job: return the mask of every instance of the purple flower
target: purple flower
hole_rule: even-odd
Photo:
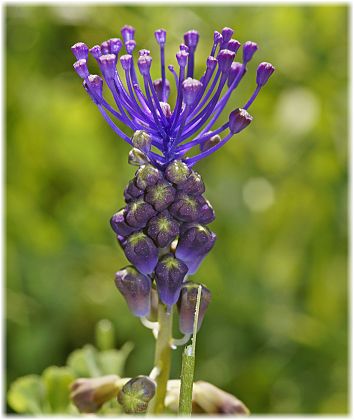
[[[115,282],[116,286],[125,299],[132,313],[136,316],[141,317],[149,315],[150,311],[150,301],[151,283],[151,279],[137,271],[134,267],[129,266],[116,273],[115,278]]]
[[[134,54],[136,44],[134,39],[135,29],[126,24],[121,31],[123,42],[118,38],[112,38],[90,49],[83,43],[79,42],[72,47],[72,51],[77,61],[74,66],[76,71],[83,80],[84,87],[104,118],[118,136],[131,145],[134,140],[123,132],[115,120],[125,125],[134,132],[145,132],[151,140],[151,147],[137,148],[146,153],[148,161],[156,168],[163,170],[173,161],[181,161],[189,167],[213,153],[228,142],[233,135],[239,132],[231,127],[228,121],[218,125],[218,119],[233,93],[246,73],[247,64],[252,58],[258,47],[256,43],[249,41],[243,44],[243,57],[240,62],[233,62],[241,44],[232,38],[234,30],[225,26],[221,32],[215,31],[212,38],[212,46],[210,55],[207,59],[204,73],[198,77],[195,73],[195,56],[200,36],[196,30],[187,31],[184,35],[184,41],[176,55],[177,69],[172,65],[166,66],[165,60],[165,49],[168,43],[166,29],[155,30],[155,37],[159,49],[161,77],[154,81],[151,77],[151,69],[155,60],[147,49],[140,49],[136,58]],[[116,108],[112,106],[102,95],[102,86],[94,83],[86,63],[88,51],[96,59],[108,88],[111,92]],[[274,69],[269,63],[261,63],[257,72],[257,90],[243,108],[247,110]],[[175,105],[167,103],[172,84],[167,78],[166,67],[171,73],[177,92]],[[218,134],[220,141],[211,147],[201,147]],[[197,145],[197,153],[188,158],[187,154]],[[117,71],[117,64],[122,66],[123,72]],[[139,71],[142,76],[139,80]]]
[[[158,252],[157,248],[151,238],[147,236],[141,231],[139,231],[130,235],[127,239],[124,249],[125,254],[127,258],[141,273],[146,274],[151,274],[154,270],[158,260]]]
[[[179,232],[179,224],[167,211],[161,213],[149,220],[148,226],[147,233],[150,238],[153,239],[156,244],[159,248],[165,248],[178,236]]]

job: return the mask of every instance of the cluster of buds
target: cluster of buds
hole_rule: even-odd
[[[121,31],[122,39],[112,38],[90,48],[80,41],[71,48],[76,60],[74,69],[83,81],[84,88],[114,132],[133,148],[129,155],[129,163],[139,166],[134,178],[128,185],[124,193],[126,205],[111,218],[111,225],[131,265],[116,273],[116,285],[126,299],[130,309],[136,316],[145,317],[150,313],[151,291],[155,281],[160,301],[170,307],[178,302],[180,313],[180,330],[187,335],[192,330],[197,284],[186,281],[188,275],[194,274],[203,259],[214,245],[216,235],[205,226],[214,220],[214,211],[203,195],[205,188],[200,175],[191,169],[197,162],[218,150],[250,124],[253,118],[248,111],[260,91],[275,70],[271,63],[261,62],[257,69],[255,90],[246,103],[231,112],[227,121],[215,127],[232,94],[246,74],[248,64],[258,49],[257,43],[247,41],[243,45],[233,37],[234,31],[227,27],[214,33],[210,54],[207,58],[205,70],[199,80],[194,73],[195,52],[199,41],[199,33],[194,30],[187,31],[176,55],[178,70],[172,65],[167,66],[176,87],[176,101],[173,107],[168,103],[171,86],[166,76],[165,49],[167,35],[164,29],[155,30],[155,36],[160,52],[161,78],[153,81],[151,75],[152,57],[149,50],[141,49],[136,55],[135,29],[127,24]],[[88,67],[89,52],[98,65],[103,77],[90,74]],[[210,299],[210,293],[204,286],[202,290],[200,321]],[[104,80],[112,96],[117,108],[112,107],[103,94]],[[132,137],[121,130],[116,121],[121,122],[135,133]],[[239,50],[243,53],[240,61],[234,61]],[[197,154],[186,156],[189,152],[197,148]],[[117,66],[120,62],[122,71],[118,73]]]
[[[210,204],[203,195],[205,187],[200,175],[181,160],[173,160],[162,170],[152,165],[147,155],[151,147],[152,139],[148,133],[140,130],[134,133],[132,140],[134,146],[129,155],[129,163],[139,166],[134,177],[128,184],[124,192],[126,206],[112,216],[110,223],[127,258],[132,265],[126,267],[116,273],[115,284],[126,300],[133,314],[140,317],[149,317],[151,309],[151,295],[154,282],[161,302],[170,307],[178,302],[180,317],[180,329],[185,334],[192,333],[195,303],[198,284],[186,281],[188,275],[194,274],[203,260],[215,243],[216,235],[206,226],[215,219],[215,214]],[[200,323],[210,299],[210,292],[203,286],[201,311],[199,317]]]

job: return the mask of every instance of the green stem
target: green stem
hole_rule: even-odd
[[[198,325],[198,321],[201,297],[202,288],[200,285],[198,289],[196,305],[194,317],[193,332],[192,344],[186,347],[183,353],[182,360],[181,383],[180,389],[179,408],[179,415],[191,416],[192,410],[193,384],[194,377],[195,361],[195,354],[196,340]]]
[[[163,413],[168,379],[170,374],[171,356],[172,316],[172,310],[169,314],[165,305],[159,302],[158,311],[158,316],[159,330],[156,342],[155,359],[154,365],[159,370],[155,380],[157,385],[155,397],[153,399],[150,403],[148,413],[151,414],[159,414]]]

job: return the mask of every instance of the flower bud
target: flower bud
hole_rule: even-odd
[[[155,272],[155,277],[157,288],[159,295],[161,301],[167,305],[172,305],[176,303],[179,297],[180,292],[183,281],[186,274],[187,274],[188,268],[184,262],[173,256],[173,254],[165,254],[159,261],[156,267]]]
[[[152,186],[147,187],[146,191],[145,200],[149,203],[154,207],[156,211],[160,212],[166,209],[173,203],[175,198],[176,192],[175,188],[169,183],[165,181],[159,181],[158,183]]]
[[[110,38],[112,39],[108,40],[109,48],[109,52],[112,54],[118,55],[122,47],[122,41],[118,38]]]
[[[181,43],[179,47],[180,51],[184,51],[188,52],[189,50],[188,46],[183,43]]]
[[[141,74],[144,76],[149,74],[152,62],[152,58],[151,56],[143,55],[145,56],[140,56],[138,59],[138,66]]]
[[[171,217],[167,211],[159,214],[150,219],[148,223],[148,228],[147,233],[150,238],[153,239],[156,244],[159,248],[164,248],[170,244],[179,234],[179,223]]]
[[[140,273],[132,266],[128,266],[116,273],[115,278],[115,282],[116,286],[125,299],[131,312],[136,316],[141,317],[149,315],[150,311],[150,301],[151,283],[151,279]]]
[[[136,228],[141,228],[145,227],[150,218],[154,216],[156,212],[152,206],[148,203],[144,201],[145,200],[141,197],[127,204],[125,214],[125,219],[129,226]]]
[[[79,76],[79,77],[83,79],[87,79],[88,78],[90,73],[89,72],[86,59],[80,59],[73,64],[74,69]]]
[[[214,70],[218,62],[218,61],[215,57],[211,56],[209,56],[207,60],[207,68],[211,70],[211,71]]]
[[[188,77],[187,79],[183,81],[182,86],[183,95],[183,99],[186,105],[192,105],[194,102],[203,85],[202,84],[199,80]]]
[[[249,125],[253,119],[253,118],[246,110],[239,108],[230,113],[229,118],[229,128],[231,132],[231,133],[235,134],[241,131]]]
[[[217,415],[223,414],[230,415],[248,415],[249,411],[243,403],[234,396],[207,382],[201,381],[194,382],[193,391],[193,403],[205,413]]]
[[[262,62],[258,67],[257,69],[257,73],[256,82],[258,86],[264,86],[267,82],[269,78],[273,73],[275,69],[272,64],[266,62]]]
[[[71,47],[71,50],[77,61],[78,60],[83,59],[87,60],[88,56],[88,52],[89,50],[86,44],[81,42],[78,42]]]
[[[150,50],[145,49],[141,49],[140,51],[139,49],[139,56],[143,56],[146,55],[150,56]]]
[[[134,180],[130,180],[128,184],[124,191],[124,196],[126,203],[136,199],[136,198],[140,197],[144,194],[144,190],[143,189],[139,189],[135,184]]]
[[[114,214],[110,220],[110,223],[113,230],[116,234],[124,237],[130,235],[135,229],[127,224],[125,220],[124,213],[125,215],[125,209],[121,209],[121,210]]]
[[[122,27],[121,32],[123,40],[125,44],[130,40],[134,39],[135,29],[135,28],[129,25],[126,25]]]
[[[237,77],[238,77],[242,69],[242,64],[238,62],[233,62],[231,65],[228,77],[228,81],[227,84],[229,88],[230,86],[236,78]]]
[[[192,222],[197,220],[198,216],[199,208],[199,204],[196,197],[187,194],[182,191],[178,191],[174,202],[169,208],[171,215],[175,217],[178,220],[185,222]]]
[[[213,147],[219,143],[220,143],[221,139],[222,138],[218,135],[214,135],[202,143],[200,145],[200,151],[203,152]]]
[[[254,54],[258,49],[258,45],[256,43],[249,41],[247,41],[243,46],[243,62],[245,63],[249,62],[252,58]]]
[[[158,98],[160,102],[163,100],[162,94],[163,92],[163,86],[162,79],[160,78],[153,81],[153,85],[156,92]],[[168,99],[170,92],[170,84],[168,80],[166,78],[165,80],[165,90],[166,96]]]
[[[92,378],[80,378],[75,380],[72,384],[70,390],[70,398],[81,413],[94,413],[98,411],[104,403],[110,400],[116,396],[120,388],[119,379],[118,375],[107,375],[107,376]]]
[[[105,41],[101,43],[101,51],[103,55],[110,54],[110,47],[108,41]]]
[[[135,148],[131,149],[128,155],[128,163],[134,166],[142,166],[150,163],[150,159],[146,156],[146,154],[137,148],[133,147]]]
[[[199,33],[195,30],[188,30],[184,35],[184,41],[185,45],[187,45],[190,50],[195,50],[199,40]]]
[[[191,282],[185,282],[182,287],[180,297],[178,302],[179,318],[179,327],[180,331],[184,334],[192,334],[193,332],[194,321],[197,299],[199,284]],[[199,310],[198,321],[198,325],[197,329],[199,332],[206,311],[211,299],[211,293],[206,287],[202,285],[201,297]]]
[[[122,406],[123,410],[126,414],[130,414],[145,413],[148,407],[149,401],[154,397],[156,390],[156,385],[154,381],[150,378],[146,376],[139,376],[128,381],[122,388],[118,395],[118,401]]]
[[[232,39],[228,42],[227,47],[227,49],[235,53],[236,54],[241,45],[240,42],[234,39]]]
[[[162,111],[165,116],[165,117],[169,119],[172,115],[171,109],[170,105],[166,102],[160,102],[160,106]],[[167,94],[169,94],[169,91],[167,91]]]
[[[214,31],[214,43],[219,44],[223,39],[223,38],[222,34],[217,31]]]
[[[205,257],[212,248],[216,239],[216,235],[207,228],[201,225],[193,225],[181,233],[176,250],[176,257],[184,261],[188,268],[188,274],[194,274]]]
[[[199,205],[198,218],[198,222],[201,224],[205,225],[210,223],[215,220],[215,213],[209,201],[207,200],[202,196],[198,196],[197,199]]]
[[[165,45],[166,41],[166,30],[162,29],[158,29],[160,30],[156,30],[154,34],[157,42],[160,46]]]
[[[145,165],[139,168],[136,174],[135,182],[137,187],[144,190],[149,186],[155,185],[158,181],[162,179],[162,175],[160,171],[156,168],[153,166],[149,164],[150,165]]]
[[[227,44],[231,39],[234,32],[233,28],[225,27],[222,29],[221,35],[222,33],[222,38],[223,44]]]
[[[97,75],[89,75],[86,81],[89,88],[100,98],[102,97],[103,85],[103,81],[101,77]]]
[[[135,131],[132,137],[132,142],[134,147],[140,149],[142,152],[147,153],[150,151],[152,142],[152,138],[151,137],[146,131],[142,130],[139,130]]]
[[[189,55],[189,53],[183,50],[180,50],[180,51],[176,53],[177,62],[181,68],[185,68],[187,64],[187,60]]]
[[[104,77],[109,79],[114,78],[114,77],[116,73],[116,56],[113,54],[105,54],[107,55],[102,55],[98,58],[98,62],[101,70]]]
[[[141,273],[146,275],[152,273],[157,263],[158,259],[158,251],[152,240],[141,231],[132,234],[127,238],[126,243],[124,250],[125,254],[127,258]]]
[[[133,60],[131,55],[130,54],[126,54],[120,57],[120,62],[122,66],[123,70],[127,71],[130,70],[132,64],[132,60]]]
[[[92,47],[89,51],[92,56],[98,61],[99,57],[102,55],[101,48],[99,45],[96,45]]]
[[[219,68],[222,73],[226,73],[229,72],[232,63],[235,57],[235,53],[227,49],[224,49],[219,52],[217,59],[219,64]]]
[[[136,47],[136,41],[134,40],[130,40],[126,42],[125,45],[127,53],[131,55]]]
[[[167,180],[177,185],[186,181],[188,178],[191,172],[190,168],[183,162],[180,160],[173,160],[167,167],[164,174]]]
[[[198,172],[192,171],[191,173],[185,182],[179,184],[177,188],[187,194],[194,195],[199,195],[204,193],[205,191],[205,186],[203,182],[202,178]]]

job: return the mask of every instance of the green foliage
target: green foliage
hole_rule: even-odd
[[[69,356],[67,362],[67,366],[62,367],[52,366],[45,369],[41,376],[37,375],[29,375],[19,378],[12,383],[8,392],[8,403],[15,412],[23,414],[47,414],[78,413],[77,409],[72,404],[69,397],[70,386],[76,378],[82,378],[98,377],[110,374],[123,375],[124,368],[127,358],[131,352],[133,347],[132,343],[125,343],[120,350],[111,349],[107,350],[98,350],[92,345],[86,345],[81,349],[74,350]],[[96,338],[98,343],[102,343],[102,333],[107,338],[107,328],[113,336],[112,326],[108,320],[102,320],[97,324],[96,331]],[[115,401],[110,401],[103,406],[100,413],[117,413],[121,411]]]
[[[260,61],[270,61],[277,69],[249,112],[255,117],[251,126],[195,168],[201,173],[217,216],[212,228],[218,237],[214,250],[206,259],[193,280],[207,284],[213,297],[198,337],[198,349],[195,379],[209,381],[243,400],[254,414],[343,414],[348,412],[347,254],[348,108],[348,7],[328,5],[222,6],[190,7],[138,6],[38,6],[6,5],[6,236],[7,384],[29,373],[39,374],[49,365],[63,366],[69,353],[93,341],[94,326],[103,317],[111,320],[119,334],[114,342],[99,342],[100,349],[118,348],[128,341],[134,342],[135,350],[129,359],[126,374],[132,378],[152,368],[154,342],[151,336],[130,313],[114,285],[114,273],[127,264],[109,226],[109,218],[123,205],[122,192],[135,169],[127,164],[129,149],[107,126],[81,86],[81,82],[72,69],[73,58],[69,47],[78,41],[86,41],[90,46],[119,35],[119,28],[128,23],[136,26],[137,47],[151,49],[153,56],[153,79],[158,77],[158,48],[152,32],[161,26],[168,30],[166,61],[175,64],[175,53],[185,30],[196,28],[202,33],[196,59],[198,75],[204,71],[205,60],[210,51],[213,30],[227,26],[234,27],[238,41],[256,40],[260,47],[242,85],[219,121],[224,122],[232,109],[245,103],[253,90],[256,66]],[[25,393],[41,392],[40,382],[33,377],[24,381],[19,405],[26,405]],[[77,357],[79,369],[88,369],[86,356],[100,368],[94,351],[85,349]],[[180,350],[173,355],[172,378],[180,375]],[[36,385],[28,389],[28,380]]]

